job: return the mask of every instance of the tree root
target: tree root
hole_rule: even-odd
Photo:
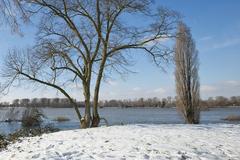
[[[106,118],[102,117],[101,116],[100,121],[103,120],[105,122],[106,126],[109,126],[109,124]]]

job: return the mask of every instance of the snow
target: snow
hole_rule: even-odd
[[[116,126],[77,130],[62,131],[49,134],[45,134],[39,137],[22,138],[22,141],[10,145],[7,150],[0,152],[0,160],[22,160],[29,159],[62,160],[81,159],[85,160],[92,159],[102,160],[107,159],[128,159],[135,159],[139,160],[144,159],[182,159],[198,159],[205,160],[220,159],[227,160],[225,159],[240,160],[240,125],[228,124],[191,125],[139,125]]]

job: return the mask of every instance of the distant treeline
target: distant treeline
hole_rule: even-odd
[[[160,107],[164,108],[175,107],[176,102],[176,98],[170,97],[160,99],[156,97],[152,98],[145,99],[143,98],[132,100],[114,100],[104,101],[100,101],[100,106],[107,107],[150,107]],[[240,96],[235,96],[228,98],[222,96],[218,96],[216,97],[211,97],[206,100],[202,100],[201,99],[200,104],[203,108],[214,107],[221,107],[236,106],[240,106]]]
[[[123,108],[132,107],[159,107],[164,108],[175,107],[176,99],[176,98],[169,97],[160,99],[160,98],[155,97],[153,98],[142,98],[131,100],[110,100],[100,101],[99,104],[100,107],[125,107]],[[36,98],[30,99],[24,98],[26,99],[14,99],[12,103],[6,102],[4,102],[0,103],[0,107],[44,107],[63,108],[73,107],[67,98]],[[211,97],[206,100],[201,100],[201,106],[206,107],[219,107],[236,106],[240,106],[240,96],[235,96],[228,98],[222,96],[218,96],[216,97]],[[76,103],[80,106],[78,107],[84,107],[84,102],[78,102]]]
[[[31,99],[26,98],[22,99],[16,99],[11,102],[13,103],[6,102],[0,103],[0,106],[5,107],[38,107],[45,107],[62,108],[68,108],[72,107],[71,103],[70,102],[67,98],[35,98]],[[79,105],[79,107],[84,107],[84,103],[78,102],[77,102]]]

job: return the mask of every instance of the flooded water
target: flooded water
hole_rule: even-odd
[[[176,108],[100,108],[99,112],[101,116],[107,119],[110,125],[131,124],[181,124],[185,122],[180,115],[176,110]],[[79,122],[75,113],[72,108],[42,108],[44,114],[46,115],[46,119],[44,120],[44,124],[53,124],[54,126],[63,130],[71,129],[75,129],[79,128]],[[207,111],[201,111],[201,123],[205,124],[212,123],[240,123],[240,122],[228,122],[221,119],[225,118],[230,115],[240,115],[240,107],[236,107],[232,108],[213,108]],[[21,127],[21,123],[19,122],[5,123],[7,122],[0,122],[0,134],[7,134],[13,132]],[[70,121],[62,122],[57,122],[53,120],[58,116],[62,116],[66,117],[70,119]],[[4,116],[7,111],[6,109],[0,108],[0,120],[4,120]]]

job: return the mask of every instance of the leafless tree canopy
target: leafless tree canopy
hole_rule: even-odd
[[[22,9],[20,2],[20,0],[1,0],[0,3],[0,15],[1,25],[4,24],[11,27],[12,32],[19,33],[21,34],[19,27],[20,23],[23,22],[27,22],[28,20],[28,16],[26,12]]]
[[[10,86],[15,80],[29,80],[36,82],[55,88],[66,96],[73,104],[80,120],[83,128],[91,126],[96,127],[99,123],[98,106],[99,92],[102,79],[108,69],[114,70],[120,73],[127,71],[126,67],[129,63],[129,58],[134,52],[143,51],[152,57],[153,61],[159,66],[164,60],[168,60],[170,54],[172,50],[164,44],[164,40],[171,38],[175,36],[176,25],[180,19],[179,14],[174,11],[164,8],[154,9],[149,7],[153,4],[150,0],[48,0],[21,0],[20,5],[23,12],[34,19],[39,21],[36,45],[32,48],[25,51],[14,50],[10,52],[6,60],[5,68],[2,75],[9,80],[5,86]],[[70,83],[81,83],[85,100],[85,113],[83,117],[81,115],[76,104],[69,93],[63,87]],[[136,23],[130,25],[129,17],[137,17],[146,20],[146,24],[142,25]],[[92,96],[93,105],[92,114],[90,104]],[[94,87],[94,92],[91,94],[91,87]]]
[[[199,88],[200,88],[198,72],[199,65],[198,60],[198,52],[196,51],[195,44],[193,40],[191,35],[190,30],[185,24],[181,23],[179,24],[178,33],[178,37],[176,43],[175,57],[176,69],[175,74],[176,82],[177,102],[177,106],[182,113],[187,123],[199,123],[200,110],[199,103],[200,99]]]

